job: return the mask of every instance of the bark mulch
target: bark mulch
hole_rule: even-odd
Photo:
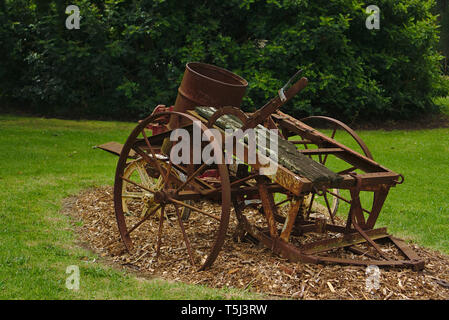
[[[81,242],[98,254],[106,261],[110,261],[115,265],[139,272],[142,276],[162,278],[168,280],[194,284],[200,284],[215,288],[232,287],[259,293],[269,298],[316,299],[373,299],[377,300],[400,299],[449,299],[449,256],[412,244],[408,244],[426,261],[425,270],[417,272],[410,269],[388,268],[380,268],[378,288],[368,291],[366,284],[372,278],[365,267],[292,263],[273,254],[269,249],[250,242],[235,242],[232,238],[236,223],[232,212],[228,237],[218,258],[209,270],[199,272],[191,266],[179,227],[173,213],[167,212],[168,217],[162,239],[161,255],[156,262],[155,255],[155,241],[159,223],[157,219],[151,218],[132,234],[135,250],[131,255],[125,249],[121,241],[114,241],[118,236],[118,228],[115,220],[112,187],[103,187],[95,189],[87,190],[74,197],[67,199],[63,212],[78,221],[83,221],[73,226],[78,231]],[[196,254],[201,255],[201,249],[196,242],[213,227],[213,223],[203,221],[193,212],[187,224],[197,224],[188,233]],[[201,202],[202,209],[217,214],[221,208],[211,203]]]

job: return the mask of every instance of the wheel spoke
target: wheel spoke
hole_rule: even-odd
[[[155,164],[155,165],[157,169],[160,174],[160,176],[164,176],[164,173],[156,156],[157,155],[152,154],[151,157],[145,152],[137,146],[133,146],[133,150],[143,158],[146,162]]]
[[[144,195],[144,194],[142,191],[141,193],[137,192],[129,192],[127,191],[122,194],[122,198],[131,199],[142,199]]]
[[[160,253],[161,240],[162,234],[163,225],[164,217],[165,207],[164,205],[161,209],[160,216],[159,226],[157,238],[156,258],[156,262],[157,261]]]
[[[156,212],[162,207],[159,205],[155,208],[147,215],[141,220],[137,223],[131,228],[123,235],[124,237],[128,236],[139,227],[140,227],[140,225],[147,220]],[[119,237],[114,240],[108,243],[106,246],[107,247],[114,243],[115,242],[120,240],[120,237]]]
[[[327,190],[326,191],[326,192],[339,199],[349,204],[351,204],[351,201],[346,199],[335,193],[331,192]],[[362,209],[365,213],[370,214],[371,214],[371,212],[367,210],[362,207]]]
[[[350,168],[343,170],[337,173],[337,174],[341,175],[342,174],[346,174],[353,171],[357,169],[356,167],[350,167]]]
[[[327,153],[324,157],[323,161],[319,161],[321,162],[321,164],[325,165],[326,162],[328,157],[328,155]],[[331,135],[331,139],[334,139],[337,129],[337,127],[335,127]],[[320,156],[321,158],[321,155]]]
[[[144,165],[140,162],[138,162],[136,167],[136,171],[137,171],[142,183],[148,186],[151,184],[150,177],[149,177]]]
[[[182,221],[178,206],[175,205],[175,208],[179,225],[184,239],[190,260],[190,261],[193,267],[195,264],[192,254],[191,249],[190,242],[185,231],[184,225]]]
[[[150,208],[146,205],[144,205],[144,207],[140,215],[140,217],[145,217],[145,216],[147,213],[149,209]]]
[[[260,175],[258,174],[253,174],[241,179],[234,181],[231,183],[230,184],[231,187],[235,187],[240,185],[249,180],[253,179],[258,176]],[[205,194],[208,195],[213,194],[211,193],[216,193],[221,191],[222,187],[220,186],[221,187],[210,189],[212,190],[207,190]]]
[[[323,196],[328,210],[328,211],[332,224],[336,224],[335,223],[332,211],[330,207],[329,202],[327,198],[326,193],[325,192]]]
[[[331,135],[331,139],[334,139],[337,129],[337,127],[334,127],[334,129]]]
[[[222,220],[218,217],[207,212],[201,210],[193,206],[188,204],[181,201],[179,201],[170,197],[169,196],[168,200],[179,205],[189,208],[204,215],[208,216],[218,221],[220,221]]]
[[[134,185],[142,189],[154,194],[155,192],[156,194],[156,192],[148,187],[143,186],[122,176],[121,179],[125,180],[125,181]]]
[[[145,132],[145,127],[141,132],[144,138],[145,142],[148,147],[153,158],[154,159],[156,159],[155,163],[158,170],[161,175],[163,175],[164,174],[160,165],[158,161],[157,160],[156,155],[153,148],[152,147],[149,141]]]
[[[213,190],[217,189],[215,188],[204,181],[198,178],[199,177],[194,177],[194,179],[198,184],[200,186],[204,187],[208,189],[215,189]],[[180,171],[187,176],[188,175],[187,172],[186,168],[180,165],[173,164],[173,165],[176,169]],[[199,191],[197,186],[194,184],[192,184],[193,188],[197,191]],[[184,183],[185,182],[178,179],[182,183]]]
[[[139,147],[137,146],[132,146],[132,149],[146,161],[149,163],[157,163],[157,159],[155,158],[150,157],[148,154]]]
[[[305,149],[308,149],[308,144],[305,143],[303,144]],[[309,153],[308,157],[311,159],[312,159],[312,157]]]
[[[203,163],[195,172],[190,175],[182,185],[177,188],[175,192],[177,193],[182,189],[191,181],[200,173],[206,168],[207,164],[205,163]]]
[[[139,227],[140,227],[141,224],[147,220],[156,212],[161,208],[161,205],[159,205],[156,207],[147,215],[141,220],[137,223],[131,228],[129,229],[125,235],[125,236],[129,236],[128,235]]]
[[[167,184],[170,175],[172,170],[172,162],[169,162],[168,167],[166,170],[166,173],[164,177],[163,178],[162,185],[160,186],[160,190],[164,189]]]
[[[313,192],[312,197],[310,201],[309,207],[306,215],[306,219],[309,219],[311,211],[315,196],[315,192],[314,194]]]

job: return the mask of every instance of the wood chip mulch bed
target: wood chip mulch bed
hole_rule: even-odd
[[[449,257],[440,253],[413,244],[409,244],[426,262],[425,269],[419,272],[403,268],[381,268],[378,288],[367,292],[366,285],[367,276],[365,267],[333,265],[322,265],[291,263],[275,255],[268,249],[250,242],[234,242],[231,237],[237,223],[232,212],[228,237],[217,260],[209,270],[198,272],[190,263],[179,232],[165,231],[159,259],[155,260],[155,244],[147,239],[154,239],[158,226],[157,221],[148,221],[132,234],[135,248],[133,254],[127,253],[122,243],[114,240],[118,235],[118,228],[115,220],[112,187],[102,187],[85,191],[77,196],[65,200],[64,213],[69,215],[76,221],[83,221],[73,225],[80,237],[80,241],[102,257],[107,261],[112,261],[114,265],[127,268],[139,272],[142,276],[162,278],[168,280],[194,284],[200,284],[215,288],[232,287],[262,294],[266,298],[317,299],[373,299],[377,300],[400,299],[449,299]],[[220,210],[210,204],[204,203],[203,210]],[[180,244],[178,248],[173,248],[172,243]],[[172,227],[179,227],[174,219]]]

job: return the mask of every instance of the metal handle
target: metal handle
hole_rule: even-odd
[[[278,93],[279,97],[283,103],[287,101],[287,96],[286,98],[285,91],[286,89],[295,78],[301,74],[303,70],[301,69],[300,69],[289,79],[281,89],[279,89]]]
[[[290,99],[307,86],[308,80],[303,77],[300,79],[285,92],[283,91],[301,71],[300,69],[278,92],[279,96],[277,96],[271,100],[261,108],[254,113],[248,118],[246,122],[241,129],[243,131],[249,128],[253,128],[268,118],[271,114],[275,112]]]

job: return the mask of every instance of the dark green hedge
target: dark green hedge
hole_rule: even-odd
[[[440,47],[445,58],[443,62],[443,68],[446,75],[449,75],[449,0],[437,0],[438,5],[435,12],[440,15],[439,22],[441,26]]]
[[[436,16],[431,14],[435,4],[433,0],[376,0],[381,10],[381,30],[367,30],[365,7],[371,3],[353,0],[205,0],[201,1],[145,0],[124,1],[120,0],[96,1],[0,0],[0,100],[26,111],[53,116],[125,119],[135,119],[148,115],[157,103],[173,105],[186,61],[199,61],[215,64],[233,71],[247,79],[250,84],[243,108],[251,111],[262,106],[297,69],[302,68],[310,83],[307,89],[286,107],[286,111],[297,117],[313,114],[326,114],[348,121],[356,119],[408,118],[434,110],[431,97],[447,94],[448,90],[441,82],[441,57],[437,50],[439,40]],[[77,4],[81,11],[81,29],[66,30],[64,8],[70,4]]]

